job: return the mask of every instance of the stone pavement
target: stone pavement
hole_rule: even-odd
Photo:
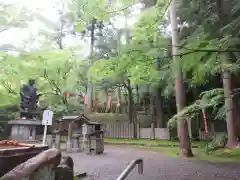
[[[74,153],[70,154],[64,153],[64,155],[70,155],[74,161],[75,171],[80,172],[86,172],[90,175],[89,179],[94,180],[116,180],[117,178],[128,164],[133,160],[139,158],[143,158],[144,162],[144,172],[142,176],[137,173],[137,168],[134,169],[126,179],[129,180],[204,180],[202,179],[211,180],[235,180],[240,179],[240,163],[212,163],[204,161],[184,160],[177,159],[168,157],[156,152],[144,149],[140,149],[127,147],[115,146],[105,146],[105,153],[101,155],[87,155],[83,153]]]

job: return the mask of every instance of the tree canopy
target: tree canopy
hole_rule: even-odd
[[[94,87],[93,97],[94,111],[129,113],[133,111],[139,104],[143,107],[150,107],[152,115],[158,119],[165,118],[164,123],[171,127],[176,127],[177,119],[194,120],[205,110],[211,121],[220,120],[230,123],[236,120],[231,114],[238,107],[239,65],[239,31],[238,33],[240,5],[239,1],[219,0],[208,2],[199,0],[193,1],[187,0],[177,1],[177,17],[180,42],[179,46],[178,63],[173,61],[169,7],[171,2],[163,0],[122,1],[116,0],[101,1],[91,0],[73,0],[71,1],[59,1],[55,6],[56,18],[47,17],[42,10],[32,9],[26,4],[16,3],[0,3],[0,36],[11,34],[11,29],[17,28],[24,31],[30,27],[31,23],[38,22],[36,32],[31,34],[28,38],[22,39],[22,47],[9,43],[0,44],[1,77],[0,94],[2,107],[13,104],[17,105],[19,101],[19,89],[30,77],[36,79],[38,90],[44,94],[41,103],[43,107],[50,107],[61,113],[70,113],[83,111],[84,104],[83,97],[87,91],[88,81],[92,83]],[[186,107],[180,112],[176,113],[176,106],[173,100],[175,96],[176,73],[179,63],[183,72],[183,83],[186,96]],[[66,91],[75,94],[70,98],[66,96]],[[124,109],[116,111],[110,108],[116,106]],[[132,121],[133,114],[129,114],[129,120]],[[9,51],[19,53],[13,56]],[[239,134],[232,135],[237,138]]]

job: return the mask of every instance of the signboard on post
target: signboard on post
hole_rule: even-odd
[[[43,113],[42,125],[44,125],[44,129],[43,140],[42,144],[45,145],[46,143],[47,128],[47,126],[53,125],[52,124],[53,112],[49,110],[45,110]]]
[[[49,110],[45,110],[43,113],[42,125],[52,125],[53,112]]]

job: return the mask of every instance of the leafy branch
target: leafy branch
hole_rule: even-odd
[[[16,95],[19,94],[17,92],[13,90],[10,84],[5,82],[5,81],[2,80],[2,84],[4,87],[8,92],[8,93]]]
[[[48,75],[47,70],[45,67],[44,72],[44,77],[48,82],[50,85],[52,89],[55,93],[57,95],[61,95],[62,93],[61,89],[59,87],[54,80],[51,80]]]

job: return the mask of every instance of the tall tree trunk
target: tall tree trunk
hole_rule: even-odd
[[[108,94],[108,88],[106,86],[104,89],[105,98],[106,98],[104,102],[105,106],[104,107],[104,112],[106,112],[108,101],[108,97],[109,99]]]
[[[137,116],[137,112],[135,106],[133,106],[132,113],[133,128],[133,138],[136,139],[137,139],[138,129],[137,130],[138,126],[137,125],[138,121]]]
[[[137,99],[137,103],[139,103],[140,99],[139,91],[139,87],[137,83],[136,88],[136,93]]]
[[[118,113],[122,112],[121,105],[121,89],[119,86],[117,89],[117,97],[116,112]],[[122,35],[122,31],[118,31],[117,36],[117,54],[119,55],[121,51],[121,42],[120,40]]]
[[[177,113],[179,113],[185,106],[185,94],[184,90],[183,77],[180,59],[178,57],[177,59],[178,53],[179,40],[178,33],[179,32],[176,14],[176,0],[172,0],[170,6],[170,20],[172,28],[172,51],[173,59],[176,64],[176,69],[177,67],[176,74],[176,84],[175,88],[176,94],[176,101]],[[187,120],[183,119],[178,119],[178,134],[180,141],[180,155],[186,157],[194,156],[193,155],[191,148],[191,142],[189,136]]]
[[[153,95],[151,95],[150,100],[150,114],[152,118],[152,123],[154,123],[155,125],[156,119],[156,97]]]
[[[132,90],[129,78],[127,81],[127,88],[126,86],[128,93],[128,112],[129,122],[132,123],[133,121],[133,113],[132,115],[133,111],[133,103]]]
[[[226,114],[227,128],[228,138],[227,147],[229,148],[233,148],[237,146],[237,136],[235,130],[235,125],[233,108],[234,104],[233,103],[231,85],[231,74],[227,69],[223,69],[223,74],[222,72],[223,80],[223,85],[225,102]],[[227,58],[225,55],[223,58],[223,63],[227,64]]]
[[[133,123],[133,137],[136,138],[137,138],[137,117],[135,109],[133,105],[133,94],[130,81],[128,78],[126,88],[128,92],[128,114],[129,122],[132,123]]]
[[[94,85],[92,91],[93,91],[92,102],[92,111],[95,112],[96,111],[97,99],[96,88]]]
[[[106,108],[105,113],[111,112],[112,100],[112,92],[109,91],[108,94],[108,98]]]
[[[156,123],[158,128],[165,128],[164,116],[163,107],[163,98],[161,94],[161,90],[158,86],[156,93],[156,117],[157,123]]]
[[[124,108],[124,113],[126,113],[127,115],[128,111],[128,91],[126,86],[124,89],[124,101],[125,99]]]
[[[91,40],[90,53],[90,57],[88,61],[88,65],[90,69],[92,63],[91,61],[93,57],[94,45],[94,35],[96,20],[97,19],[93,18],[91,24]],[[87,110],[90,114],[92,111],[92,99],[93,91],[92,93],[93,86],[88,76],[88,87],[87,91],[88,99],[87,108]]]
[[[116,111],[116,113],[120,113],[121,111],[121,90],[119,86],[117,89],[116,95],[117,95]]]
[[[232,97],[231,78],[231,73],[227,67],[231,63],[230,59],[231,55],[228,51],[227,53],[224,53],[220,54],[220,59],[221,57],[223,67],[222,71],[223,85],[225,101],[226,116],[227,126],[228,139],[227,146],[228,148],[232,148],[236,147],[238,143],[237,140],[237,136],[235,130],[235,123],[234,118],[235,120],[233,109],[234,104],[233,101]],[[216,0],[216,4],[218,13],[218,17],[220,24],[220,25],[219,29],[224,26],[228,23],[228,12],[225,11],[224,7],[223,0]],[[219,39],[222,39],[223,35],[219,34]]]

